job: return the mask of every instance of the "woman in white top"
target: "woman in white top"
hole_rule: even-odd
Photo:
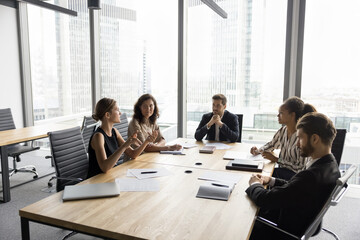
[[[153,143],[148,144],[144,151],[147,152],[153,152],[167,150],[179,150],[183,147],[178,144],[170,145],[166,145],[166,142],[160,131],[160,130],[156,122],[159,116],[159,112],[156,100],[152,95],[148,94],[143,94],[134,105],[134,112],[133,117],[129,124],[128,131],[128,136],[132,136],[133,134],[137,132],[137,137],[142,143],[150,135],[155,131],[159,132],[158,133],[157,137]]]
[[[250,151],[254,156],[261,153],[264,158],[277,163],[279,167],[274,169],[273,177],[289,180],[295,174],[304,169],[306,162],[306,158],[300,156],[300,151],[297,145],[296,126],[298,119],[308,112],[316,112],[316,110],[311,104],[305,104],[299,97],[291,97],[282,104],[279,109],[278,122],[283,125],[276,133],[271,141],[258,149],[256,147],[252,147]],[[280,149],[279,157],[275,156],[273,152],[274,149]]]

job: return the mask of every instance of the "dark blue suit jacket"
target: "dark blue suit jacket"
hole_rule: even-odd
[[[220,127],[219,140],[221,141],[225,141],[234,142],[238,139],[239,135],[239,128],[238,117],[234,114],[231,113],[226,110],[224,112],[223,118],[220,120],[224,123],[222,127],[221,129]],[[215,140],[215,124],[212,125],[208,131],[207,127],[207,123],[209,122],[213,115],[212,111],[211,113],[204,114],[200,123],[195,133],[195,139],[199,141],[202,140],[205,135],[207,135],[206,140]]]
[[[288,181],[276,179],[274,187],[270,190],[266,189],[260,184],[251,185],[246,191],[247,194],[262,211],[266,210],[272,212],[272,216],[277,216],[277,219],[270,219],[279,225],[279,227],[298,236],[302,235],[320,211],[336,185],[336,181],[340,176],[339,168],[333,155],[329,154],[319,159],[307,169],[300,172],[295,175]],[[267,235],[264,230],[259,234]],[[258,233],[253,234],[258,235]]]

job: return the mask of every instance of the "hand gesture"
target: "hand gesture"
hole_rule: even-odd
[[[132,144],[141,145],[142,143],[137,137],[137,133],[139,132],[135,132],[132,136],[128,137],[129,138],[125,141],[124,146],[126,148],[130,147]]]
[[[250,149],[250,153],[253,155],[257,155],[261,153],[260,152],[256,146],[255,146]]]
[[[179,144],[176,144],[168,146],[168,150],[171,151],[177,151],[181,149],[183,147]]]
[[[149,145],[152,145],[152,141],[153,143],[157,138],[158,134],[158,130],[156,130],[152,132],[152,133],[151,135],[148,131],[148,137],[146,139],[147,142],[149,142]]]
[[[278,158],[273,154],[275,153],[271,152],[264,151],[261,153],[263,158],[270,160],[272,162],[277,162],[278,160]]]

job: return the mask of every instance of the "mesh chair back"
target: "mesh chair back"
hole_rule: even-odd
[[[0,131],[3,131],[8,130],[15,129],[15,126],[12,115],[10,107],[5,109],[0,109]]]
[[[122,113],[120,117],[120,123],[118,123],[114,124],[114,127],[117,128],[117,129],[120,133],[124,140],[126,141],[128,137],[128,121],[126,113]]]
[[[52,132],[48,133],[50,141],[51,147],[51,151],[53,158],[57,177],[66,177],[79,178],[86,179],[88,171],[89,164],[83,140],[79,126],[74,128]],[[64,189],[65,185],[75,184],[76,182],[68,180],[57,179],[57,191],[60,191]]]
[[[119,132],[125,141],[127,140],[128,136],[128,121],[126,113],[122,113],[120,117],[120,123],[118,123],[114,124],[114,126]],[[124,160],[124,154],[122,154],[117,164],[121,164]]]
[[[88,151],[88,149],[89,141],[93,133],[96,129],[98,125],[98,123],[90,116],[84,116],[83,123],[81,128],[81,132],[83,139],[86,151],[87,153]]]
[[[344,175],[337,180],[336,185],[334,189],[320,212],[312,223],[308,228],[304,234],[304,237],[301,239],[309,239],[315,233],[323,218],[323,217],[329,208],[330,206],[335,205],[339,202],[344,195],[345,192],[347,188],[347,182],[349,178],[353,175],[357,167],[353,164],[346,172]]]
[[[239,126],[239,136],[237,140],[237,142],[241,142],[242,138],[242,132],[243,118],[243,114],[236,114],[238,118]]]
[[[337,133],[335,138],[332,144],[331,152],[332,152],[338,164],[339,167],[341,159],[341,158],[344,146],[346,134],[346,129],[337,129]]]

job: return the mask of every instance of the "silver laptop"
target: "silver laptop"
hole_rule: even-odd
[[[90,184],[67,186],[66,185],[63,193],[63,201],[76,200],[82,199],[99,198],[106,197],[117,196],[120,194],[120,190],[116,182],[110,182],[106,183]]]

